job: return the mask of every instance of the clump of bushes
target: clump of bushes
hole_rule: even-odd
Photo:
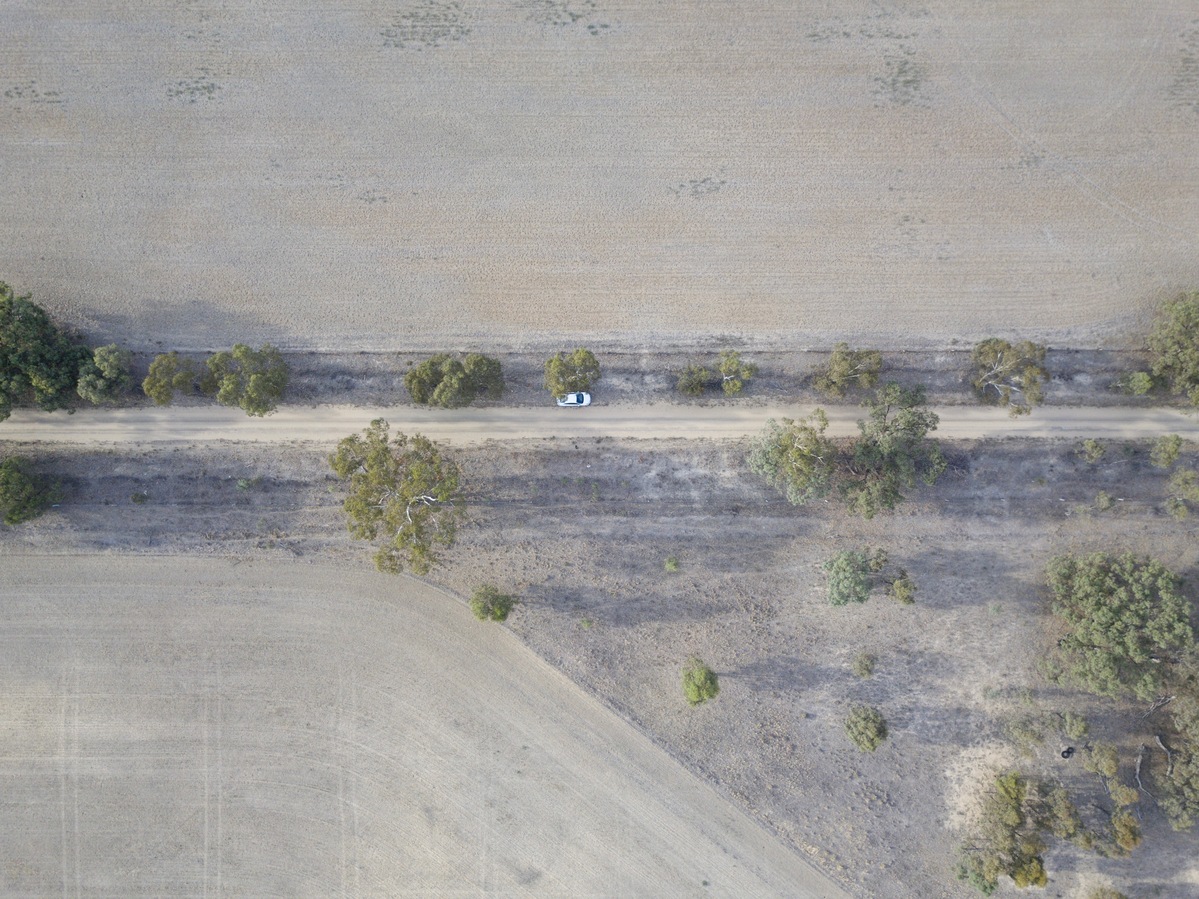
[[[0,420],[7,419],[15,406],[30,402],[46,412],[69,408],[77,396],[96,404],[114,402],[129,385],[130,354],[114,344],[92,350],[73,332],[56,324],[44,310],[32,301],[29,295],[17,296],[10,285],[0,281]]]
[[[705,366],[695,363],[688,364],[679,374],[676,386],[679,391],[685,395],[695,397],[702,395],[708,387],[718,383],[726,396],[732,396],[741,392],[745,384],[757,375],[757,366],[742,361],[738,351],[725,350],[721,352],[714,372]]]
[[[30,460],[25,457],[13,455],[0,460],[0,516],[5,524],[10,526],[20,524],[38,517],[57,500],[58,487],[34,472]]]
[[[486,584],[476,589],[469,602],[469,606],[476,619],[483,621],[488,620],[500,622],[505,621],[518,601],[516,597],[502,593],[494,585]]]
[[[174,351],[157,355],[151,362],[147,376],[142,383],[143,391],[158,405],[170,405],[177,393],[191,393],[198,385],[201,392],[211,396],[221,405],[241,407],[250,416],[263,417],[273,412],[282,398],[290,377],[290,370],[280,351],[269,343],[256,350],[245,344],[235,344],[231,350],[214,353],[206,360],[202,369],[191,360]]]
[[[887,725],[881,713],[875,708],[864,705],[857,705],[852,708],[845,722],[845,730],[851,741],[862,751],[873,752],[882,745],[888,734]]]
[[[693,706],[697,706],[716,697],[720,690],[718,677],[714,671],[699,659],[692,657],[685,665],[682,672],[682,686],[684,695],[688,703]]]
[[[901,604],[915,603],[916,585],[905,569],[900,568],[891,575],[886,574],[889,558],[885,550],[877,549],[872,552],[868,550],[847,550],[839,552],[822,565],[827,577],[829,602],[840,607],[851,602],[862,603],[868,599],[871,592],[878,583],[886,584],[888,593]]]
[[[824,369],[814,377],[814,387],[828,397],[838,399],[843,398],[849,388],[870,389],[877,385],[882,367],[882,357],[879,351],[871,349],[856,350],[850,348],[847,342],[839,342],[835,346]]]
[[[454,408],[468,405],[479,397],[495,400],[503,395],[504,383],[501,363],[496,359],[472,352],[461,361],[448,354],[440,354],[424,361],[407,372],[403,380],[414,402],[421,405],[431,405],[443,408]]]

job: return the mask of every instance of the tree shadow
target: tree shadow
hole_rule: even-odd
[[[617,596],[598,588],[579,583],[561,584],[544,581],[526,588],[522,596],[522,604],[539,605],[555,613],[575,620],[584,619],[602,621],[606,629],[630,629],[649,624],[698,624],[726,611],[727,607],[715,601],[665,596],[651,592],[628,596]]]
[[[824,686],[832,680],[845,677],[845,671],[793,654],[785,656],[769,656],[730,670],[717,672],[719,677],[739,680],[757,691],[784,691],[793,692],[810,691]]]
[[[998,604],[1005,608],[1014,604],[1026,612],[1040,612],[1043,600],[1039,585],[1020,576],[1026,571],[995,550],[980,548],[942,548],[922,550],[893,560],[905,568],[918,586],[917,603],[923,607],[947,610],[969,605],[994,607]]]
[[[158,353],[177,350],[183,353],[209,353],[226,349],[239,342],[258,346],[267,342],[284,349],[295,343],[311,343],[311,336],[304,337],[303,322],[297,321],[287,331],[245,310],[194,299],[185,299],[174,302],[165,301],[149,304],[135,315],[89,309],[86,323],[75,323],[59,316],[63,323],[76,327],[90,345],[118,344],[148,358]],[[225,334],[225,339],[215,336]]]

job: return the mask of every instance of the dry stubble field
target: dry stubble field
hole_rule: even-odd
[[[1199,178],[1193,149],[1199,130],[1199,15],[1177,0],[961,3],[647,3],[642,0],[365,0],[309,4],[13,0],[0,11],[0,276],[94,336],[142,347],[212,348],[243,339],[330,350],[513,347],[561,338],[635,346],[729,334],[765,343],[825,346],[838,334],[915,347],[1015,330],[1062,344],[1093,345],[1115,337],[1155,301],[1197,281],[1192,239],[1199,230]]]
[[[776,896],[810,886],[813,899],[837,893],[762,830],[503,632],[479,625],[459,603],[420,584],[314,566],[221,559],[32,556],[7,557],[0,578],[4,622],[0,658],[0,890],[6,897],[87,896],[471,897],[480,895],[602,897],[653,891],[660,896]]]
[[[1124,548],[1157,556],[1196,583],[1199,578],[1199,530],[1162,513],[1166,475],[1148,465],[1147,447],[1112,443],[1101,465],[1085,465],[1070,442],[995,441],[950,447],[952,470],[941,483],[896,514],[863,523],[832,505],[793,510],[746,472],[739,447],[729,443],[583,440],[501,444],[457,451],[469,477],[472,524],[436,581],[464,597],[485,580],[520,593],[524,601],[508,624],[525,643],[805,855],[864,897],[897,899],[976,896],[953,879],[954,857],[981,783],[1006,764],[1062,779],[1094,827],[1105,799],[1096,779],[1060,757],[1056,734],[1024,759],[1004,733],[1007,723],[1038,708],[1081,712],[1092,720],[1092,739],[1119,738],[1126,781],[1140,742],[1153,743],[1137,708],[1100,702],[1045,684],[1033,665],[1049,643],[1041,582],[1045,562],[1058,552]],[[322,448],[227,446],[202,449],[44,450],[42,465],[66,478],[64,504],[32,524],[0,533],[0,552],[112,553],[193,554],[288,562],[302,572],[310,561],[369,569],[369,551],[346,535]],[[1046,859],[1052,878],[1047,896],[1077,898],[1090,885],[1113,882],[1133,897],[1190,899],[1199,887],[1192,834],[1174,834],[1152,802],[1144,800],[1145,845],[1126,860],[1108,860],[1055,846]],[[878,546],[912,574],[920,588],[915,606],[901,606],[878,594],[864,606],[829,607],[821,563],[839,549]],[[888,719],[892,738],[874,756],[857,752],[842,731],[843,716],[855,701],[877,705]],[[703,657],[721,675],[722,693],[710,706],[689,710],[678,687],[679,666],[691,653]],[[876,675],[863,681],[850,672],[851,661],[862,650],[877,656]],[[1106,513],[1092,507],[1100,488],[1120,500]],[[663,570],[669,556],[679,558],[678,573]],[[241,491],[238,478],[262,480]],[[652,883],[632,894],[653,895]]]

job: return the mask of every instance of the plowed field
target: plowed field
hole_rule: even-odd
[[[1121,6],[1098,0],[1049,5],[1013,0],[990,3],[648,3],[643,0],[534,0],[257,3],[18,0],[0,9],[0,276],[99,339],[199,349],[264,338],[292,348],[372,349],[526,345],[575,338],[637,346],[733,334],[763,342],[823,345],[844,334],[892,346],[941,345],[1007,331],[1080,346],[1116,339],[1157,300],[1197,281],[1193,239],[1199,231],[1199,18],[1185,2],[1154,0]]]

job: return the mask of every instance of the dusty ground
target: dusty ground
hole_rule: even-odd
[[[498,628],[482,626],[453,598],[414,582],[308,564],[172,557],[8,556],[0,580],[4,627],[0,640],[0,743],[5,787],[0,806],[0,889],[5,895],[168,896],[602,896],[648,894],[671,897],[796,895],[831,898],[842,894],[738,811]]]
[[[832,505],[795,511],[744,473],[740,449],[727,443],[560,442],[487,446],[461,454],[471,480],[473,519],[449,565],[433,578],[463,596],[485,579],[516,590],[525,598],[509,625],[529,646],[788,841],[866,897],[969,896],[952,878],[953,858],[975,787],[990,770],[1013,760],[1061,778],[1077,791],[1089,816],[1099,788],[1077,763],[1061,762],[1054,734],[1025,761],[1005,736],[1005,722],[1038,707],[1086,712],[1097,739],[1120,735],[1126,778],[1136,752],[1140,710],[1097,704],[1043,684],[1033,665],[1046,646],[1040,576],[1048,557],[1067,550],[1126,548],[1155,555],[1196,581],[1199,577],[1196,524],[1176,522],[1161,513],[1165,476],[1147,464],[1147,446],[1112,443],[1099,466],[1082,463],[1069,443],[1003,441],[951,448],[952,471],[942,483],[894,516],[862,523]],[[229,447],[206,450],[80,453],[46,450],[41,465],[67,474],[64,504],[35,524],[1,535],[7,550],[229,553],[248,559],[320,559],[356,570],[369,565],[368,553],[342,533],[335,485],[324,469],[322,449]],[[1122,862],[1056,850],[1049,857],[1052,896],[1077,896],[1084,885],[1111,881],[1135,896],[1189,897],[1199,888],[1193,834],[1174,835],[1148,799],[1142,804],[1146,845]],[[884,547],[919,583],[918,604],[904,608],[879,595],[863,607],[828,607],[819,564],[839,548]],[[843,736],[842,716],[857,700],[876,704],[891,723],[892,738],[876,755],[862,755]],[[678,666],[694,653],[720,671],[723,691],[715,704],[688,710],[677,687]],[[848,668],[860,650],[877,655],[876,676],[860,681]],[[1108,513],[1092,510],[1101,488],[1119,500]],[[663,570],[668,556],[680,559],[677,574]]]
[[[779,346],[826,346],[832,334],[931,348],[1013,330],[1075,347],[1118,341],[1151,304],[1198,280],[1199,190],[1193,150],[1199,121],[1199,21],[1190,5],[1158,0],[1120,6],[1099,0],[1050,5],[1028,2],[645,3],[640,0],[380,0],[237,4],[198,0],[144,4],[15,0],[0,11],[0,145],[0,276],[100,339],[197,349],[265,338],[293,348],[419,349],[461,344],[513,348],[553,336],[607,339],[638,348],[740,334]]]

